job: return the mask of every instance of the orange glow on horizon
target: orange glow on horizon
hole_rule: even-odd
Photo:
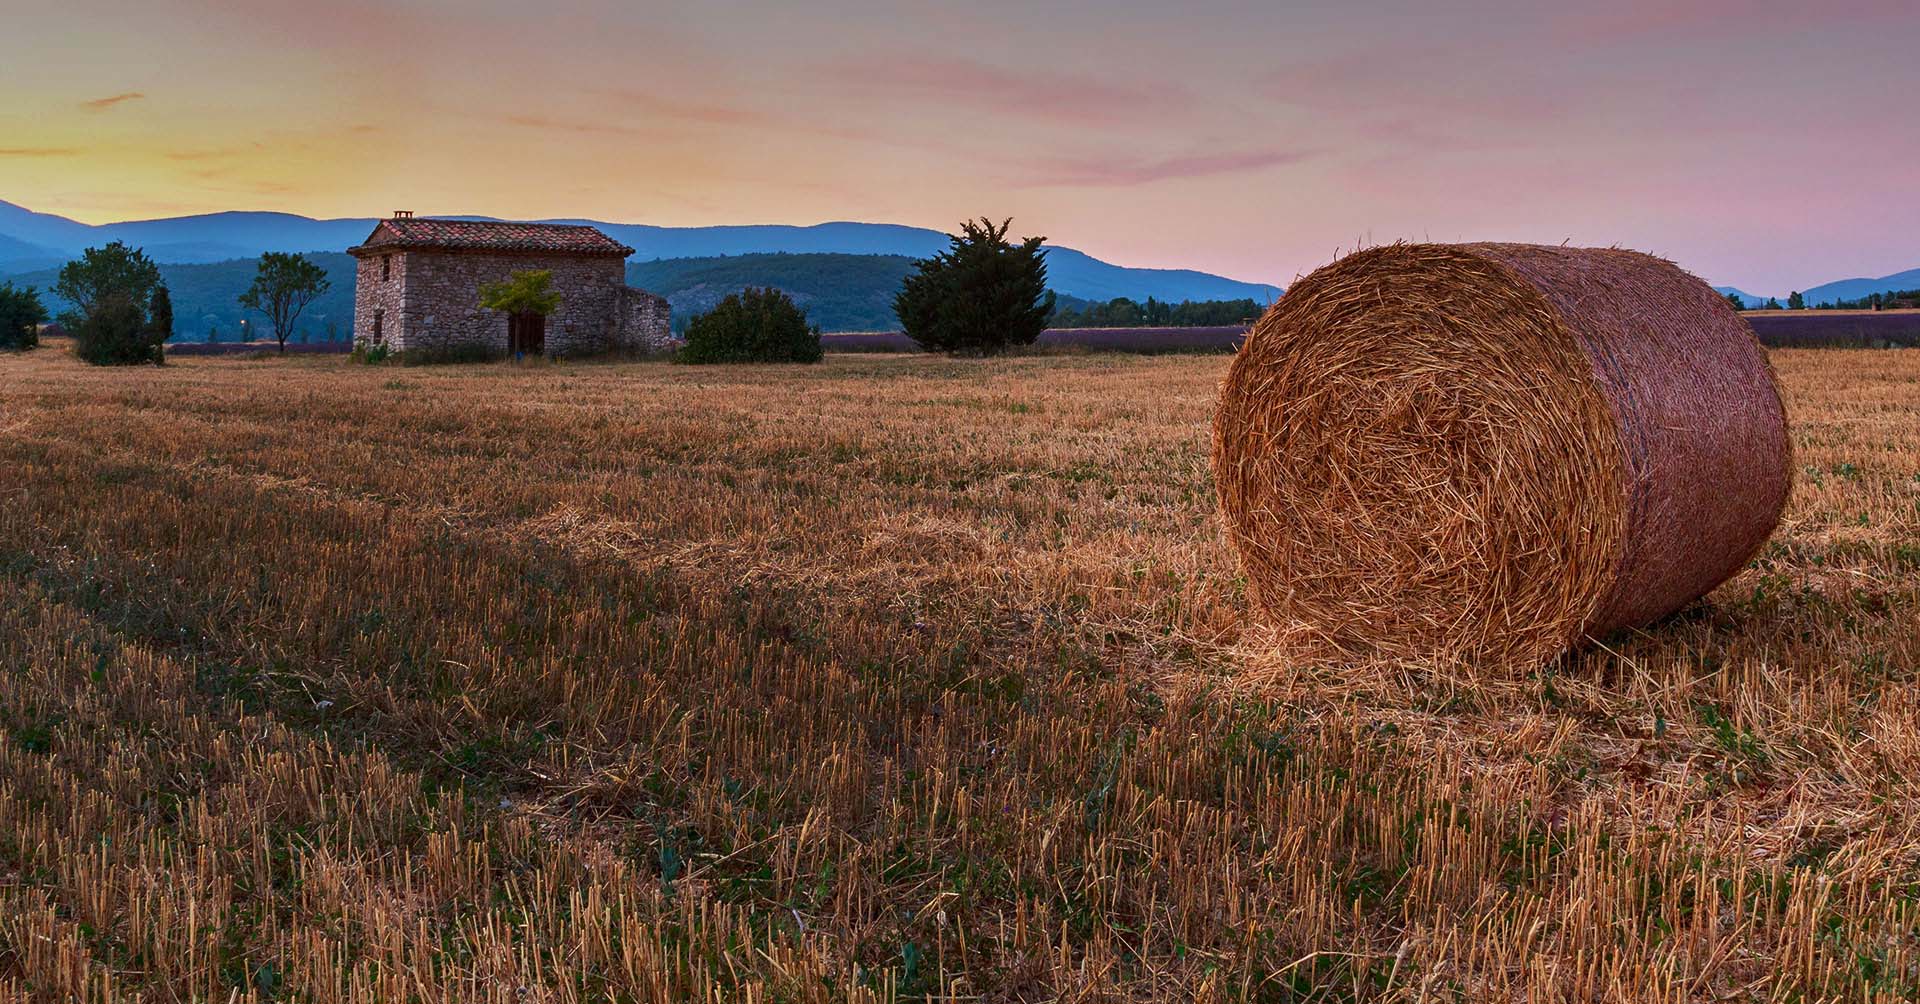
[[[1816,279],[1917,267],[1920,212],[1909,196],[1920,147],[1911,130],[1885,129],[1879,111],[1920,90],[1920,74],[1902,43],[1920,23],[1910,4],[1858,3],[1839,11],[1691,16],[1642,0],[1605,19],[1491,2],[1481,18],[1404,9],[1280,12],[1221,2],[1178,14],[1153,3],[1066,4],[1040,12],[998,2],[918,14],[846,0],[803,9],[733,0],[690,9],[639,10],[609,1],[564,3],[535,17],[496,0],[443,7],[405,0],[307,5],[168,0],[128,11],[107,0],[76,1],[9,15],[7,100],[0,104],[0,200],[93,223],[250,208],[325,217],[381,215],[395,207],[518,218],[580,217],[671,226],[863,220],[945,228],[984,213],[1124,265],[1195,268],[1282,285],[1347,246],[1398,239],[1508,239],[1634,246],[1667,255],[1711,279],[1769,291]]]

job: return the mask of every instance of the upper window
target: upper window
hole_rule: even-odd
[[[382,276],[381,277],[383,281],[390,279],[391,267],[391,255],[383,255],[381,259]]]

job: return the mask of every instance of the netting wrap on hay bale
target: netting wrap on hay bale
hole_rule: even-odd
[[[1221,507],[1255,602],[1289,650],[1317,658],[1463,659],[1507,665],[1538,663],[1592,637],[1659,618],[1702,596],[1744,566],[1778,524],[1790,488],[1790,453],[1783,407],[1771,367],[1747,325],[1713,289],[1668,261],[1632,251],[1505,244],[1393,245],[1355,253],[1298,281],[1256,325],[1227,374],[1215,426],[1214,462]]]

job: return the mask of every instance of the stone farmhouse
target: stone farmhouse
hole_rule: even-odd
[[[672,340],[666,299],[625,285],[625,261],[634,251],[591,226],[415,218],[403,211],[379,223],[363,243],[347,250],[357,259],[353,341],[360,347],[383,345],[394,351],[479,347],[515,354],[577,355],[611,351],[640,351],[666,348]],[[527,270],[548,270],[561,301],[552,316],[510,315],[479,307],[481,286]]]

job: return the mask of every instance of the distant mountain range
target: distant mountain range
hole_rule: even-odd
[[[763,225],[676,228],[566,218],[543,222],[588,223],[637,249],[629,264],[630,282],[670,297],[678,316],[705,308],[740,284],[774,285],[808,304],[815,320],[830,331],[891,327],[890,295],[910,261],[945,248],[948,237],[937,230],[889,224],[839,222],[805,226]],[[162,265],[175,292],[181,338],[203,338],[207,326],[236,331],[241,312],[230,301],[251,277],[252,259],[267,250],[336,254],[364,239],[379,220],[373,217],[323,220],[285,213],[229,212],[93,226],[0,201],[0,277],[16,277],[46,289],[56,267],[86,248],[117,240],[142,248]],[[1130,268],[1107,263],[1067,246],[1049,245],[1049,286],[1064,296],[1101,303],[1120,296],[1170,302],[1250,298],[1266,304],[1282,293],[1280,286],[1240,281],[1192,270]],[[309,309],[313,334],[350,327],[352,262],[341,254],[322,263],[335,278],[335,290]],[[1875,278],[1849,278],[1801,290],[1808,303],[1856,299],[1883,290],[1920,288],[1920,268]],[[1770,297],[1726,286],[1715,288],[1757,308]],[[194,289],[195,310],[182,310],[181,288]]]
[[[372,218],[319,220],[286,213],[230,212],[93,226],[0,201],[0,274],[27,272],[59,264],[87,248],[115,240],[143,248],[157,263],[200,264],[255,257],[265,251],[338,252],[363,240],[379,220]],[[775,253],[869,255],[924,257],[947,246],[947,235],[930,229],[887,224],[840,222],[801,227],[773,225],[676,228],[575,219],[540,221],[590,224],[636,249],[633,261]],[[1266,304],[1281,293],[1279,286],[1238,281],[1198,271],[1121,267],[1067,247],[1049,246],[1049,286],[1073,297],[1103,301],[1118,297],[1170,301],[1252,298]]]
[[[1858,300],[1874,293],[1920,288],[1920,267],[1876,278],[1853,278],[1834,281],[1799,290],[1809,306],[1825,302]],[[1714,287],[1719,293],[1739,295],[1746,306],[1754,308],[1764,305],[1770,297],[1785,305],[1789,294],[1759,295],[1747,293],[1735,287]]]

